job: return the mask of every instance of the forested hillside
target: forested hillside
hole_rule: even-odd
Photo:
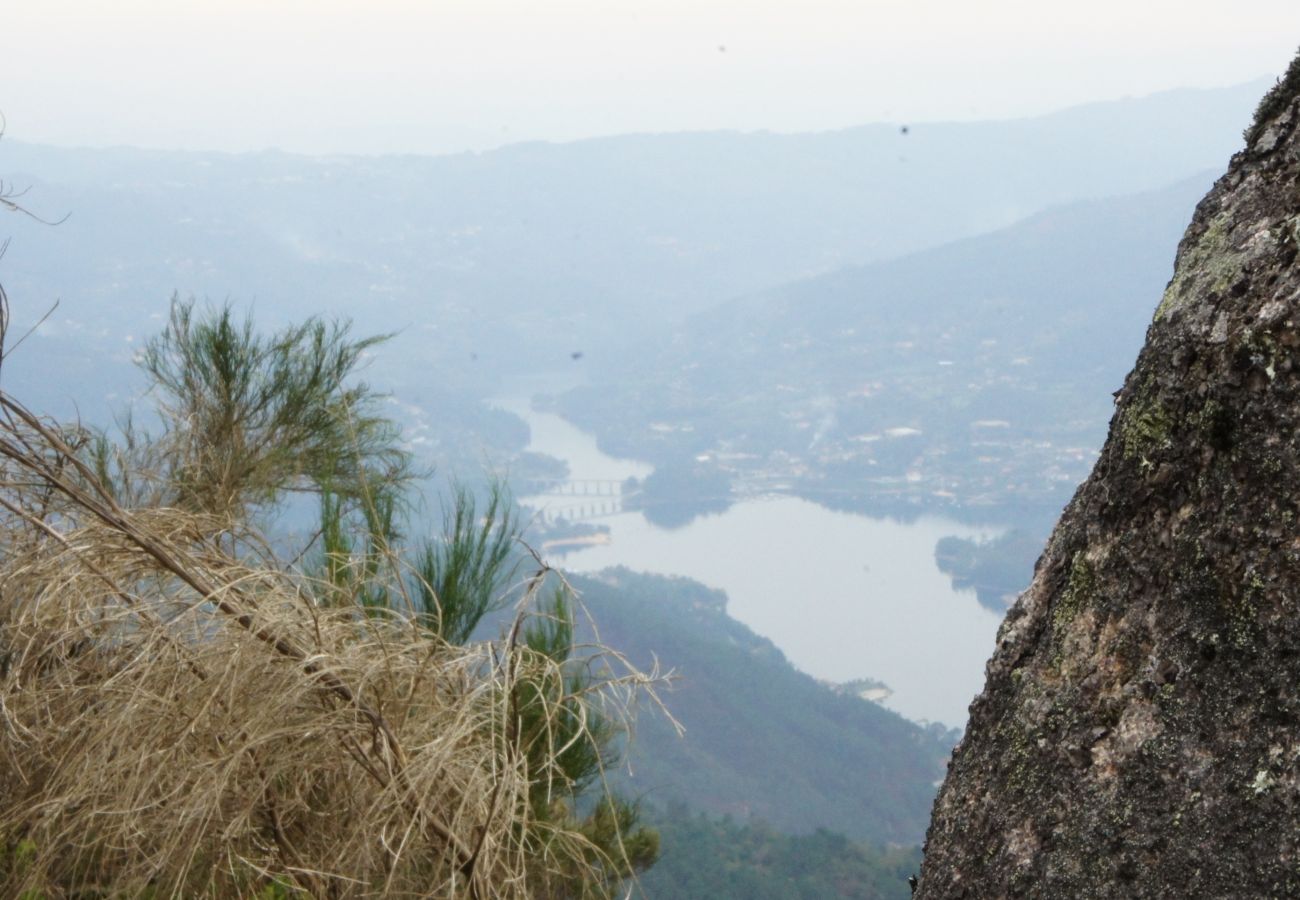
[[[911,893],[907,880],[920,866],[918,847],[884,849],[858,843],[821,828],[809,834],[790,835],[759,822],[746,824],[729,817],[717,819],[678,806],[653,818],[662,836],[662,858],[656,866],[640,878],[639,884],[650,900],[823,900],[834,897],[846,900],[905,900]]]
[[[753,817],[782,830],[806,833],[822,827],[874,843],[912,844],[923,831],[933,794],[956,734],[938,726],[923,727],[864,699],[842,694],[794,669],[773,644],[726,615],[724,594],[686,580],[612,570],[597,576],[572,576],[572,581],[598,628],[600,639],[647,669],[656,661],[677,676],[664,701],[686,730],[680,739],[663,718],[648,713],[639,720],[630,756],[632,776],[623,781],[630,792],[658,805],[679,802],[715,815],[728,813],[743,823]]]

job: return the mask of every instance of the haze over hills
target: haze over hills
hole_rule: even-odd
[[[560,398],[560,412],[598,435],[608,452],[731,475],[746,493],[781,486],[834,505],[897,514],[943,511],[984,521],[1047,524],[1090,468],[1110,417],[1109,393],[1119,384],[1150,319],[1149,297],[1161,291],[1171,271],[1173,249],[1195,202],[1213,178],[1207,172],[1159,191],[1056,207],[1003,230],[884,263],[851,268],[739,299],[686,320],[667,337],[621,354],[626,363],[600,365],[591,383]]]
[[[15,219],[5,271],[19,327],[32,323],[56,296],[64,303],[44,334],[77,332],[62,355],[72,360],[91,345],[96,359],[126,360],[126,336],[153,332],[172,292],[255,303],[269,323],[316,313],[347,315],[365,331],[404,330],[377,372],[398,387],[425,380],[478,393],[581,349],[594,356],[646,321],[676,320],[735,296],[849,265],[892,257],[999,227],[1056,203],[1150,189],[1214,165],[1232,150],[1261,84],[1224,89],[1174,91],[1140,99],[1096,104],[1027,120],[914,127],[872,126],[806,135],[712,133],[627,136],[565,144],[524,144],[485,153],[438,157],[303,157],[274,152],[241,155],[64,149],[0,141],[0,166],[19,186],[30,186],[29,205],[48,218],[71,217],[54,229]]]

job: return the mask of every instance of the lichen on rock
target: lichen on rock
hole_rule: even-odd
[[[1107,442],[1093,472],[1062,515],[1029,588],[1007,615],[967,728],[935,805],[917,898],[1009,898],[1300,897],[1300,392],[1300,57],[1259,108],[1243,149],[1198,208],[1178,250],[1173,277],[1148,330],[1146,345],[1120,393]]]

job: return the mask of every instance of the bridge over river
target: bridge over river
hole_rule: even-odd
[[[526,481],[516,485],[524,503],[538,511],[537,516],[541,522],[568,521],[584,521],[616,515],[624,511],[623,505],[625,482],[603,479],[571,479],[563,481]]]

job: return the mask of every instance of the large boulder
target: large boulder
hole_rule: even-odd
[[[1069,504],[1036,568],[1034,581],[1010,612],[933,812],[917,898],[1300,897],[1300,266],[1300,58],[1262,103],[1244,149],[1195,212],[1136,366],[1120,391],[1107,442],[1092,474]]]

